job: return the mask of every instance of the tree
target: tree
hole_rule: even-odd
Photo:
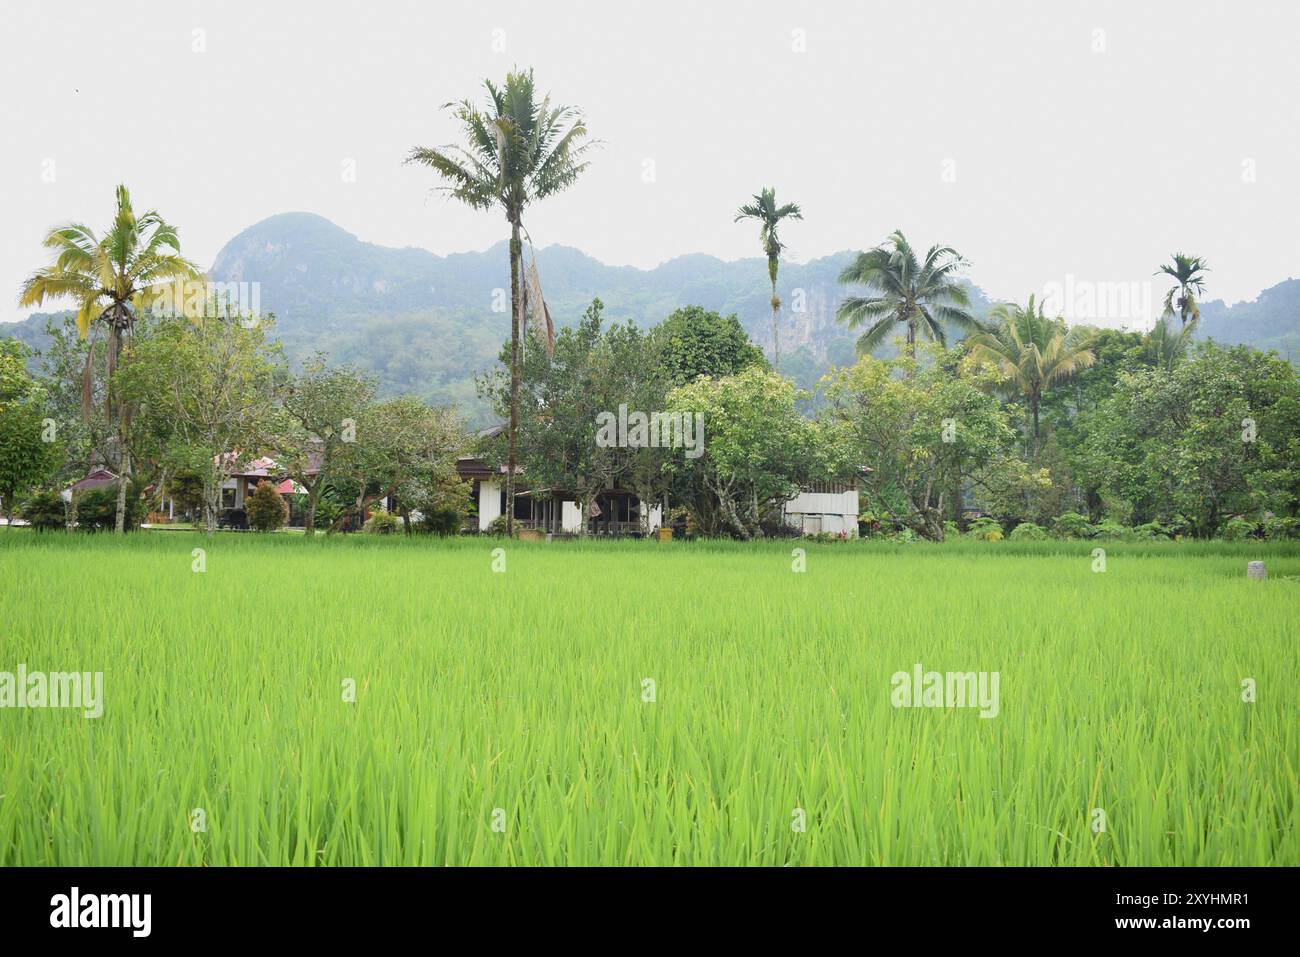
[[[699,306],[691,305],[677,309],[649,333],[653,359],[667,382],[673,385],[686,385],[702,375],[721,377],[732,375],[752,365],[768,366],[761,351],[751,342],[734,314],[725,317]]]
[[[1188,357],[1191,350],[1194,332],[1199,323],[1197,319],[1181,324],[1177,329],[1173,328],[1170,315],[1162,315],[1156,322],[1144,340],[1145,351],[1153,363],[1170,372]]]
[[[666,386],[661,367],[654,359],[650,338],[630,323],[603,327],[603,303],[595,298],[576,327],[560,329],[551,356],[540,349],[527,349],[521,369],[519,455],[534,495],[545,495],[551,488],[572,491],[582,515],[599,491],[620,484],[652,502],[666,485],[661,466],[668,449],[607,443],[600,440],[601,415],[617,415],[620,408],[641,414],[661,410]],[[483,392],[498,409],[507,397],[500,375],[483,380]],[[587,522],[582,522],[579,534],[586,534]]]
[[[520,335],[524,319],[521,290],[523,213],[529,205],[568,188],[589,164],[581,159],[594,144],[583,142],[588,132],[580,110],[565,106],[552,107],[548,96],[538,102],[532,70],[508,72],[503,88],[485,80],[488,97],[484,111],[468,100],[446,105],[461,127],[468,146],[418,147],[411,149],[407,162],[428,166],[446,181],[444,192],[477,210],[502,209],[511,228],[510,251],[512,320],[511,329],[511,389],[507,477],[508,531],[513,534]]]
[[[963,483],[999,489],[1010,483],[1051,481],[1040,473],[1035,474],[1015,454],[1016,433],[1008,410],[990,392],[997,381],[996,372],[983,364],[956,361],[958,355],[933,348],[930,363],[906,354],[887,362],[865,355],[853,367],[835,372],[827,388],[829,406],[822,415],[827,435],[839,459],[838,470],[863,469],[863,492],[870,513],[885,517],[927,539],[942,540],[951,497],[960,493]]]
[[[1197,298],[1204,290],[1203,272],[1210,271],[1202,257],[1195,257],[1180,253],[1174,253],[1170,264],[1162,265],[1155,275],[1165,274],[1175,279],[1176,283],[1166,295],[1164,306],[1164,316],[1178,315],[1183,326],[1200,322],[1200,313]]]
[[[355,496],[350,512],[342,512],[330,530],[336,529],[350,515],[362,520],[371,503],[389,498],[402,499],[404,494],[408,505],[417,497],[417,490],[440,478],[445,479],[454,472],[456,455],[466,445],[466,437],[454,410],[432,407],[413,397],[403,397],[380,403],[373,403],[363,409],[358,419],[355,441],[342,446],[333,469],[335,483],[350,488]]]
[[[851,329],[866,327],[856,343],[859,355],[870,353],[883,344],[893,328],[900,325],[905,329],[907,354],[914,354],[916,340],[920,338],[946,345],[946,324],[964,331],[976,331],[983,327],[968,311],[970,297],[954,277],[967,263],[952,247],[933,245],[920,262],[901,231],[895,231],[883,245],[859,255],[840,272],[839,283],[846,285],[863,285],[876,292],[874,296],[847,296],[837,310],[836,317]]]
[[[740,207],[734,221],[738,222],[744,219],[756,219],[760,224],[760,242],[768,261],[768,269],[771,286],[771,299],[773,343],[773,368],[779,370],[780,361],[778,315],[781,302],[777,292],[777,282],[780,254],[784,247],[778,236],[779,224],[786,219],[803,219],[800,207],[792,202],[777,207],[774,187],[766,187],[753,196],[753,202]]]
[[[743,540],[762,536],[764,527],[780,522],[783,507],[806,483],[827,477],[829,456],[817,428],[797,411],[796,402],[801,397],[792,383],[769,370],[751,366],[732,376],[717,378],[702,377],[667,394],[667,409],[696,417],[703,444],[703,454],[695,458],[675,454],[667,460],[669,472],[695,474],[708,499],[685,502],[699,527],[708,534],[724,529]]]
[[[204,316],[194,319],[165,319],[134,343],[119,372],[123,395],[140,406],[139,429],[153,439],[172,472],[193,471],[202,477],[204,524],[209,534],[216,530],[222,484],[251,452],[262,449],[271,440],[279,349],[266,343],[269,320],[247,321],[217,316]]]
[[[3,502],[6,516],[11,524],[16,513],[18,498],[50,479],[58,467],[62,450],[47,422],[46,394],[40,383],[26,371],[26,360],[30,351],[15,339],[0,339],[0,498]]]
[[[1063,320],[1048,319],[1032,294],[1023,308],[1015,304],[999,304],[990,312],[990,320],[998,324],[993,330],[975,333],[967,339],[972,355],[995,365],[1007,381],[1028,400],[1032,416],[1034,442],[1036,452],[1040,441],[1039,406],[1044,393],[1082,369],[1092,365],[1096,357],[1089,349],[1090,333],[1082,328],[1067,328]]]
[[[1211,536],[1230,515],[1295,515],[1300,507],[1300,378],[1287,361],[1243,347],[1227,349],[1202,342],[1196,356],[1172,369],[1142,368],[1121,375],[1111,398],[1089,418],[1087,435],[1079,459],[1079,469],[1135,523],[1158,521],[1169,526],[1188,522],[1196,535]]]
[[[314,534],[317,504],[332,475],[334,464],[346,445],[354,440],[356,424],[364,409],[374,400],[375,381],[350,366],[328,368],[324,355],[318,354],[306,363],[301,373],[291,379],[283,391],[282,405],[287,421],[274,440],[274,452],[278,465],[304,489],[307,497],[304,513],[304,526],[308,535]]]
[[[52,264],[36,271],[23,285],[19,300],[20,307],[37,306],[49,300],[70,299],[77,305],[76,322],[81,336],[85,338],[96,324],[106,326],[108,339],[106,375],[106,416],[120,440],[130,410],[113,401],[112,380],[125,343],[142,311],[172,300],[176,283],[194,279],[200,274],[196,266],[181,256],[177,231],[152,209],[136,216],[126,186],[118,185],[116,192],[116,215],[113,223],[101,238],[83,224],[71,223],[49,231],[43,245],[55,252]],[[119,474],[125,478],[131,474],[130,452],[123,448],[117,465]],[[84,372],[83,409],[88,412],[92,365],[88,362]],[[125,501],[118,501],[117,532],[124,531]],[[128,483],[120,482],[122,496]]]

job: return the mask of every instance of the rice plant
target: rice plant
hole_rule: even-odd
[[[940,546],[837,543],[530,542],[151,533],[117,538],[0,533],[0,672],[103,672],[103,716],[91,719],[75,708],[0,708],[0,865],[1300,865],[1297,767],[1300,763],[1300,547],[1284,544],[1109,544],[1101,572],[1091,543],[954,543]],[[999,703],[992,718],[973,707],[894,707],[895,675],[923,671],[998,674]],[[1265,558],[1269,580],[1247,581],[1246,561]]]

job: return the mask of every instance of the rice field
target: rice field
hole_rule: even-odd
[[[0,865],[1300,865],[1300,633],[1300,546],[1176,542],[1107,546],[1105,572],[1094,571],[1093,543],[872,544],[451,541],[145,533],[126,539],[0,531],[0,672],[103,672],[103,716],[91,719],[74,709],[0,707]],[[996,717],[971,707],[897,707],[897,672],[998,673]],[[1250,558],[1267,559],[1269,581],[1246,580]]]

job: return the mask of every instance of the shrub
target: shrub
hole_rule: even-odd
[[[253,494],[246,500],[245,509],[248,522],[253,529],[262,532],[274,531],[284,526],[289,516],[289,506],[272,481],[264,481],[259,484]]]
[[[967,533],[968,537],[983,541],[999,541],[1003,539],[1003,531],[1000,523],[994,519],[985,517],[974,519],[970,524]]]
[[[1235,516],[1219,527],[1219,538],[1230,541],[1239,541],[1253,536],[1256,530],[1256,524],[1239,516]]]
[[[947,520],[943,522],[944,530],[944,535],[945,539],[956,538],[960,536],[960,527],[956,521]]]
[[[77,504],[77,527],[90,531],[114,530],[116,526],[116,509],[118,490],[118,482],[113,483],[89,490],[81,494]],[[128,487],[125,504],[125,530],[130,531],[138,528],[144,514],[144,504],[137,493]]]
[[[1022,522],[1013,529],[1009,537],[1011,541],[1031,541],[1044,540],[1049,537],[1046,529],[1032,522]]]
[[[1272,540],[1294,538],[1300,535],[1300,519],[1294,518],[1283,518],[1275,516],[1271,516],[1263,522],[1262,530],[1265,537]]]
[[[1134,537],[1143,540],[1166,540],[1170,537],[1169,530],[1158,521],[1152,521],[1135,527],[1132,530]]]
[[[399,527],[398,517],[392,513],[376,510],[371,515],[363,529],[365,533],[374,534],[391,534],[396,532]]]
[[[1120,540],[1131,537],[1130,529],[1119,523],[1108,519],[1097,524],[1094,529],[1094,537],[1101,539]]]
[[[1096,531],[1094,526],[1088,522],[1087,518],[1075,512],[1067,512],[1056,518],[1053,523],[1055,531],[1060,537],[1075,539],[1092,538]]]
[[[422,513],[418,526],[421,531],[432,534],[445,536],[457,534],[461,528],[462,516],[458,509],[450,507],[443,507]]]
[[[21,517],[29,523],[34,530],[41,531],[63,529],[66,525],[65,505],[59,493],[54,491],[44,491],[33,494],[22,506]]]
[[[486,534],[494,536],[504,537],[507,533],[507,516],[501,515],[490,522],[486,530]]]

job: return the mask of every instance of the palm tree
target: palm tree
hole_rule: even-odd
[[[181,256],[177,231],[152,209],[137,216],[125,185],[116,188],[116,216],[102,238],[84,224],[74,223],[55,228],[45,238],[44,245],[55,252],[52,264],[36,271],[22,286],[19,307],[38,306],[50,300],[71,299],[77,305],[76,322],[83,340],[102,324],[108,330],[106,382],[110,385],[125,344],[142,312],[176,294],[176,285],[200,276],[197,266]],[[125,442],[128,414],[120,402],[115,405],[111,387],[106,389],[106,418],[119,444],[117,532],[124,530],[126,484],[131,472],[130,454]],[[92,342],[83,373],[83,416],[89,413],[94,351]]]
[[[1158,366],[1168,372],[1172,372],[1186,357],[1190,349],[1192,336],[1198,324],[1196,319],[1175,329],[1170,322],[1171,316],[1166,315],[1159,318],[1147,336],[1144,343],[1147,355],[1153,359]]]
[[[1185,327],[1190,322],[1194,323],[1200,320],[1200,312],[1196,297],[1204,292],[1204,281],[1202,273],[1210,270],[1201,257],[1193,257],[1178,252],[1172,255],[1172,263],[1161,266],[1155,275],[1163,273],[1174,278],[1177,283],[1166,295],[1164,306],[1164,316],[1170,316],[1177,313]]]
[[[744,219],[757,219],[760,223],[760,241],[768,261],[768,269],[771,286],[771,300],[773,335],[773,369],[779,369],[779,343],[778,314],[781,302],[777,292],[777,282],[780,253],[785,248],[777,233],[780,222],[785,219],[802,219],[801,208],[796,204],[790,203],[777,207],[774,188],[768,186],[753,196],[754,202],[740,207],[734,222]]]
[[[532,69],[508,73],[503,87],[486,80],[487,99],[483,110],[468,100],[445,104],[461,127],[466,146],[413,147],[406,162],[429,166],[447,183],[440,189],[474,209],[502,209],[511,228],[510,253],[512,319],[510,412],[507,472],[507,533],[513,534],[518,407],[520,326],[524,322],[521,291],[523,211],[531,204],[568,188],[589,164],[581,158],[595,143],[583,142],[588,132],[580,109],[564,106],[551,107],[549,97],[537,100]]]
[[[1062,319],[1049,319],[1031,294],[1024,309],[1015,304],[999,304],[990,312],[990,320],[997,323],[995,330],[976,333],[967,339],[973,356],[995,363],[1009,383],[1028,399],[1032,411],[1034,441],[1037,450],[1040,435],[1039,410],[1042,395],[1055,385],[1094,363],[1096,357],[1089,347],[1090,332],[1080,328],[1068,328]]]
[[[956,272],[967,263],[953,248],[935,245],[930,248],[921,263],[901,231],[895,231],[883,245],[858,255],[839,275],[839,283],[864,285],[876,292],[875,296],[849,296],[844,299],[836,313],[837,320],[846,322],[850,329],[867,326],[856,342],[858,354],[867,354],[882,344],[895,326],[901,324],[906,329],[906,352],[910,356],[915,354],[915,343],[918,337],[946,345],[945,323],[967,332],[984,328],[967,310],[969,299],[965,289],[955,281]]]

